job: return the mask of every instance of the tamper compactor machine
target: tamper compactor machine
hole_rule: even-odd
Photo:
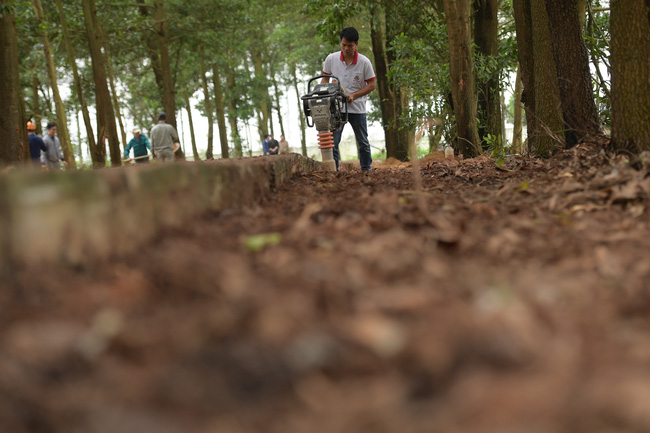
[[[334,143],[333,133],[342,129],[348,120],[347,105],[347,96],[337,77],[330,75],[319,75],[309,80],[307,93],[301,97],[304,113],[309,127],[315,126],[318,132],[318,145],[321,152],[322,161],[328,171],[336,171],[336,166],[333,155]],[[328,78],[334,82],[316,84],[312,89],[313,82],[323,78]]]

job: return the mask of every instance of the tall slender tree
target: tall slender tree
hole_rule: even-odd
[[[205,61],[205,46],[202,44],[200,48],[199,59],[200,72],[202,88],[204,96],[204,111],[205,111],[208,124],[208,137],[207,148],[205,157],[208,159],[213,159],[214,121],[214,113],[211,101],[211,98],[208,86],[207,71]]]
[[[476,120],[476,101],[474,91],[474,81],[472,69],[472,63],[469,5],[469,0],[444,0],[445,13],[447,18],[450,55],[450,70],[453,105],[458,135],[458,150],[466,157],[474,157],[480,154],[480,142]]]
[[[39,88],[39,80],[38,75],[35,70],[32,74],[32,78],[31,82],[32,86],[32,108],[33,122],[36,128],[35,133],[42,136],[42,119],[40,103]]]
[[[596,134],[599,128],[597,118],[597,112],[592,92],[591,79],[589,68],[589,58],[582,34],[578,4],[578,0],[546,0],[546,8],[548,15],[553,54],[557,72],[557,80],[563,116],[566,127],[565,133],[566,147],[572,147],[586,136]]]
[[[391,96],[388,80],[382,78],[387,77],[388,69],[384,38],[383,34],[382,17],[379,7],[371,7],[371,19],[370,24],[372,48],[373,48],[375,70],[377,77],[377,91],[379,95],[379,99],[380,109],[382,113],[382,123],[387,151],[387,156],[391,157],[395,157],[395,148],[398,139],[396,135],[396,121],[394,117],[395,113],[390,104]]]
[[[302,102],[298,97],[297,101],[298,107],[298,114],[300,126],[301,136],[301,150],[303,156],[307,156],[306,137],[305,131],[306,129],[306,123],[305,118],[303,114],[303,107]],[[298,84],[297,73],[297,69],[295,61],[290,64],[293,85],[296,95],[300,95]]]
[[[120,106],[115,77],[113,71],[108,41],[106,39],[102,26],[98,23],[97,31],[99,31],[101,44],[103,48],[104,60],[106,67],[107,76],[112,98],[114,111],[117,119],[122,140],[123,146],[126,147],[127,143],[127,138],[123,120],[122,118]]]
[[[384,48],[380,50],[375,58],[375,64],[379,65],[382,61],[381,56],[385,56],[386,67],[377,67],[376,75],[379,83],[383,81],[387,84],[388,95],[386,99],[387,111],[381,111],[385,126],[389,131],[386,146],[388,156],[404,161],[409,158],[409,144],[414,138],[413,132],[406,122],[408,115],[409,98],[407,89],[399,83],[389,77],[389,73],[396,60],[394,52],[390,47],[395,38],[404,31],[407,26],[399,15],[399,6],[395,3],[387,2],[385,6],[384,17]]]
[[[514,94],[513,93],[514,104],[513,108],[514,112],[513,118],[513,129],[512,152],[520,155],[523,151],[523,114],[524,108],[521,100],[523,93],[523,83],[521,77],[521,68],[519,67],[516,74]]]
[[[143,31],[141,35],[145,46],[147,47],[147,52],[151,65],[152,71],[159,89],[164,89],[163,80],[163,76],[158,47],[158,34],[154,31]],[[150,10],[153,6],[149,4],[144,0],[137,0],[138,7],[140,16],[144,22],[148,22],[151,18]],[[162,97],[162,91],[159,96],[163,106],[164,106],[164,101]]]
[[[280,100],[282,93],[279,88],[278,83],[274,69],[272,61],[269,69],[271,73],[271,82],[273,86],[274,91],[273,93],[272,104],[278,116],[278,122],[280,126],[281,135],[285,135],[284,125],[282,113],[281,108]]]
[[[531,8],[533,40],[534,68],[535,115],[537,120],[535,133],[537,137],[535,154],[546,158],[556,152],[564,146],[564,134],[565,128],[562,115],[561,103],[557,81],[557,71],[554,59],[545,0],[530,0]]]
[[[121,158],[122,152],[120,151],[119,138],[115,121],[115,116],[110,92],[108,87],[104,59],[101,48],[101,42],[98,24],[95,2],[94,0],[83,0],[83,6],[84,18],[92,64],[93,75],[95,84],[96,104],[98,119],[98,127],[99,133],[98,140],[97,153],[93,161],[95,161],[95,166],[100,167],[105,164],[105,138],[108,139],[110,153],[110,157],[112,166],[117,167],[121,166]]]
[[[175,90],[171,67],[171,63],[169,51],[168,28],[164,5],[166,0],[155,0],[155,31],[158,37],[158,48],[162,77],[164,110],[167,114],[167,122],[176,128],[176,113]]]
[[[612,141],[616,147],[634,153],[650,149],[650,3],[646,0],[611,0],[611,26],[612,104]]]
[[[213,65],[213,80],[215,95],[215,102],[221,149],[221,158],[229,158],[229,148],[228,143],[225,116],[225,109],[224,98],[222,88],[220,71],[218,66],[215,62]]]
[[[479,126],[479,138],[481,139],[483,148],[488,148],[488,143],[486,138],[489,134],[494,137],[502,137],[501,118],[502,120],[500,99],[501,99],[499,70],[495,62],[489,62],[498,55],[498,0],[474,0],[474,39],[479,55],[486,65],[485,73],[478,77],[477,90]]]
[[[562,113],[560,95],[557,78],[557,69],[555,64],[545,0],[513,0],[522,79],[524,87],[524,94],[523,98],[526,108],[529,146],[529,150],[538,156],[548,157],[564,146],[565,141],[564,134],[565,128]]]
[[[0,164],[5,165],[17,163],[22,160],[28,147],[22,131],[26,130],[21,102],[22,98],[19,82],[17,42],[14,15],[10,7],[9,0],[0,0],[0,48],[0,101],[3,101],[3,112],[0,118],[0,160]]]
[[[64,156],[68,169],[75,169],[75,157],[72,151],[70,138],[68,130],[66,110],[59,92],[56,70],[48,35],[42,5],[40,0],[32,0],[33,8],[41,30],[46,67],[55,103],[57,119],[57,134],[60,140]]]
[[[74,87],[80,104],[90,151],[91,159],[96,156],[96,143],[90,118],[90,116],[84,92],[80,75],[77,67],[75,51],[73,47],[67,22],[66,14],[63,8],[62,0],[56,0],[56,4],[62,28],[64,41],[68,58],[68,62],[72,72]],[[36,102],[36,94],[34,98]]]
[[[519,72],[523,87],[522,92],[521,101],[524,106],[525,110],[527,129],[528,152],[531,153],[537,148],[536,144],[537,136],[535,133],[537,126],[537,120],[535,114],[536,106],[534,86],[535,80],[535,63],[533,47],[533,38],[531,8],[530,0],[513,0],[513,8],[515,19],[519,64]]]
[[[193,117],[192,115],[191,104],[189,96],[186,93],[185,98],[186,109],[188,116],[188,120],[190,131],[191,140],[192,148],[194,159],[194,161],[200,161],[200,158],[197,147],[195,134]]]
[[[236,96],[234,90],[236,86],[236,77],[234,69],[230,65],[226,64],[226,80],[228,92],[227,100],[228,110],[228,120],[230,127],[231,139],[234,146],[234,157],[243,157],[242,140],[239,132],[237,111],[238,109]]]
[[[268,135],[269,113],[268,79],[264,68],[264,64],[260,42],[263,38],[263,32],[254,36],[256,42],[251,45],[250,52],[253,68],[255,86],[252,90],[255,94],[258,113],[258,133],[260,137],[260,143],[266,133]]]

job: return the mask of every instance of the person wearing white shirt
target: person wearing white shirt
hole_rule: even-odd
[[[368,58],[357,51],[359,36],[358,31],[353,27],[347,27],[340,32],[340,41],[341,51],[330,54],[326,59],[323,65],[323,75],[331,75],[338,77],[347,97],[348,103],[348,122],[352,127],[356,138],[361,170],[365,172],[371,172],[372,158],[368,139],[366,105],[367,95],[376,89],[376,77],[371,63]],[[342,130],[334,132],[334,147],[333,151],[337,172],[339,168],[339,146]],[[320,83],[328,83],[331,79],[325,76]]]

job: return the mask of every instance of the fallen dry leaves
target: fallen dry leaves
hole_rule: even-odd
[[[352,168],[340,173],[299,174],[254,209],[231,209],[192,222],[130,257],[116,259],[85,269],[49,268],[17,270],[0,292],[0,417],[3,429],[14,433],[49,432],[350,433],[354,432],[591,433],[650,431],[649,405],[650,269],[646,256],[650,245],[650,162],[643,156],[634,164],[589,145],[582,145],[543,161],[514,155],[501,164],[490,158],[444,160],[434,155],[420,162],[421,192],[414,187],[409,164],[388,162],[367,176]]]

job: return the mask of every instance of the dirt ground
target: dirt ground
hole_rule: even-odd
[[[159,238],[135,255],[81,269],[58,267],[16,270],[13,281],[5,281],[0,292],[0,431],[15,433],[436,433],[609,433],[650,432],[650,165],[646,159],[632,162],[583,144],[545,161],[515,156],[503,162],[486,158],[444,160],[437,154],[420,161],[419,188],[410,167],[390,163],[377,166],[369,176],[357,170],[298,174],[252,210],[229,210],[207,216]]]

